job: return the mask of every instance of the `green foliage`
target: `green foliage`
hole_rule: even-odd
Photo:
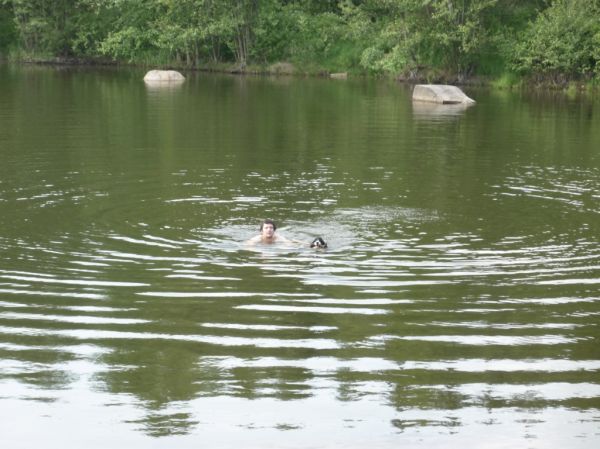
[[[108,28],[106,34],[99,44],[98,49],[101,54],[111,57],[132,62],[142,59],[150,54],[157,53],[159,48],[156,44],[158,37],[153,21],[159,14],[160,2],[147,2],[143,0],[113,0],[108,2],[107,7],[119,12],[113,16],[115,20]]]
[[[570,78],[588,77],[600,74],[600,6],[598,0],[555,0],[550,7],[537,16],[520,39],[514,54],[514,68],[520,73],[527,75],[547,78],[557,82],[564,82]]]
[[[145,27],[142,29],[131,26],[110,33],[100,46],[100,50],[103,54],[112,56],[117,59],[124,59],[132,62],[142,57],[147,54],[156,52],[160,49],[157,44],[159,35],[151,29]]]
[[[341,18],[335,14],[328,12],[312,15],[308,14],[303,11],[298,11],[296,15],[297,34],[290,40],[290,52],[293,60],[305,62],[312,60],[318,63],[322,63],[330,57],[331,49],[341,37]]]
[[[80,0],[56,0],[49,2],[42,0],[5,0],[4,3],[12,5],[15,24],[22,48],[27,52],[39,52],[47,54],[64,56],[70,54],[70,42],[75,32],[73,17],[76,15]]]
[[[291,62],[302,71],[358,71],[386,74],[416,79],[461,81],[476,75],[492,76],[512,84],[515,74],[554,79],[591,78],[600,76],[600,0],[187,0],[0,0],[0,52],[11,44],[26,54],[94,58],[100,56],[122,61],[194,67],[228,64],[244,69],[249,63],[267,65],[284,61]]]
[[[488,30],[498,5],[498,0],[431,0],[427,1],[407,0],[400,2],[389,0],[371,0],[371,6],[376,5],[380,13],[376,19],[382,22],[381,31],[373,46],[364,52],[361,62],[365,68],[378,71],[414,72],[424,68],[438,68],[455,74],[459,78],[471,75],[476,69],[481,56],[490,45],[492,38]]]
[[[519,79],[515,73],[506,72],[497,78],[493,80],[491,84],[495,87],[499,89],[510,89],[516,86],[519,86],[520,82],[520,77]]]
[[[337,4],[337,12],[327,11],[312,14],[296,5],[288,5],[294,26],[288,28],[293,31],[286,36],[289,50],[289,58],[297,64],[306,67],[316,66],[331,71],[340,71],[360,67],[360,60],[362,52],[373,35],[373,28],[369,18],[362,9],[356,6],[351,1],[344,1]]]
[[[290,59],[292,55],[292,49],[291,42],[297,40],[300,34],[299,19],[300,10],[293,5],[284,5],[276,1],[270,1],[266,6],[264,1],[258,15],[257,25],[254,31],[255,40],[252,49],[251,54],[254,60],[264,63],[275,61],[284,61]]]
[[[11,4],[0,2],[0,55],[6,52],[9,48],[17,39],[17,34],[13,20],[14,14]]]
[[[93,57],[99,54],[99,44],[105,36],[106,30],[109,30],[109,24],[115,19],[108,12],[109,10],[98,5],[96,7],[89,1],[85,8],[81,8],[80,13],[74,18],[75,26],[75,31],[70,44],[72,52],[79,56],[88,56]]]

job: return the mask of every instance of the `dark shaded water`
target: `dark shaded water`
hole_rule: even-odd
[[[388,82],[192,75],[178,88],[144,86],[143,72],[0,66],[0,432],[7,448],[176,447],[266,447],[593,448],[600,442],[600,218],[600,104],[595,100],[478,90],[467,91],[479,103],[467,110],[410,104],[410,88]],[[282,235],[304,241],[321,234],[331,247],[322,253],[300,247],[246,247],[263,217],[278,219]]]

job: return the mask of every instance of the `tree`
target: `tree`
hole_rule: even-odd
[[[51,2],[42,0],[8,0],[3,3],[11,4],[17,31],[22,48],[29,52],[39,52],[62,56],[71,54],[71,41],[75,32],[73,18],[79,7],[80,0],[55,0]]]
[[[17,37],[14,21],[14,13],[12,7],[12,3],[7,1],[0,1],[0,55],[5,52],[16,41]]]
[[[549,79],[555,82],[562,83],[571,78],[585,78],[600,74],[600,5],[598,0],[556,0],[532,21],[529,27],[521,37],[514,56],[514,68],[521,74]]]
[[[440,68],[456,75],[461,80],[475,71],[479,56],[489,42],[488,23],[495,13],[498,0],[406,0],[402,1],[384,0],[370,0],[365,6],[377,12],[376,20],[384,20],[379,38],[373,46],[364,51],[362,62],[363,66],[378,69],[415,72],[423,68]]]

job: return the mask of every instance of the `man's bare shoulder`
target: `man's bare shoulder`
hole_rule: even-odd
[[[262,243],[262,236],[260,235],[258,235],[251,238],[245,242],[247,246],[248,245],[255,245],[259,243]]]

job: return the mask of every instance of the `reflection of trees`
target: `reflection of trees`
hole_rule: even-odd
[[[119,349],[105,356],[103,361],[113,368],[107,372],[98,375],[98,379],[106,383],[107,388],[112,392],[132,394],[145,402],[150,409],[157,409],[172,401],[190,400],[195,394],[194,382],[199,376],[195,367],[197,360],[196,354],[170,342],[158,341],[145,341],[143,347]]]
[[[19,382],[33,387],[40,390],[60,390],[67,389],[71,384],[77,380],[77,376],[69,372],[68,369],[58,369],[52,364],[41,364],[27,360],[28,356],[24,359],[20,357],[18,361],[26,363],[29,368],[22,372],[11,374],[4,374],[0,376],[0,379],[11,378]],[[5,357],[0,354],[0,358],[5,360]],[[44,400],[47,398],[38,398]]]
[[[160,411],[151,412],[144,418],[140,420],[128,421],[134,424],[140,424],[140,430],[149,435],[155,437],[160,437],[176,435],[181,435],[189,433],[198,422],[194,420],[192,414],[188,413],[169,413],[161,414]]]
[[[188,433],[197,423],[193,413],[177,409],[179,405],[201,396],[217,396],[224,395],[250,399],[270,397],[285,400],[301,399],[311,395],[309,381],[312,375],[310,370],[292,367],[246,367],[237,365],[226,369],[219,365],[227,357],[199,355],[203,348],[210,352],[210,347],[154,340],[143,342],[143,346],[133,347],[129,341],[127,349],[122,347],[104,356],[101,360],[111,368],[107,371],[96,375],[96,380],[102,383],[111,394],[129,394],[140,400],[146,411],[144,418],[134,421],[146,433],[153,436],[162,436]],[[248,360],[257,353],[256,348],[239,348],[232,357],[240,356],[240,360]]]
[[[291,401],[333,391],[338,401],[362,401],[367,395],[400,411],[455,410],[470,407],[484,408],[569,406],[598,408],[598,398],[544,400],[543,395],[461,389],[461,385],[533,385],[543,383],[590,383],[590,370],[565,373],[484,371],[471,373],[439,368],[375,371],[373,367],[344,368],[344,361],[373,357],[394,362],[510,359],[556,359],[557,345],[471,345],[403,340],[392,337],[445,334],[428,324],[450,320],[455,337],[484,332],[463,327],[462,321],[483,321],[482,314],[461,310],[483,298],[545,298],[547,286],[500,286],[496,277],[436,286],[411,286],[367,291],[369,281],[420,278],[432,273],[429,264],[393,266],[399,247],[382,246],[370,236],[343,256],[335,250],[321,258],[275,255],[261,259],[253,254],[197,246],[143,247],[136,243],[107,242],[106,234],[115,233],[136,239],[148,232],[181,242],[192,227],[204,229],[219,225],[273,212],[299,223],[307,221],[304,199],[339,198],[341,206],[356,211],[351,222],[359,221],[373,198],[388,197],[393,205],[398,192],[413,191],[401,204],[420,207],[424,204],[461,216],[403,227],[403,240],[433,245],[452,228],[470,231],[473,216],[490,218],[498,227],[498,242],[510,223],[497,217],[498,208],[488,205],[475,215],[461,214],[464,198],[476,198],[514,171],[508,165],[516,150],[509,146],[502,151],[492,143],[521,130],[525,148],[550,148],[542,154],[550,163],[568,157],[536,115],[548,114],[553,125],[568,126],[559,113],[538,103],[482,102],[462,118],[434,124],[412,120],[407,96],[383,85],[361,84],[340,85],[312,79],[294,89],[262,80],[192,77],[179,91],[152,94],[137,80],[120,79],[124,74],[77,76],[69,72],[44,76],[46,88],[27,95],[30,84],[21,84],[13,101],[24,105],[6,128],[7,144],[36,156],[35,162],[20,164],[3,185],[11,200],[25,194],[18,189],[29,184],[27,196],[37,197],[52,183],[61,203],[9,210],[13,202],[4,202],[4,262],[11,270],[38,271],[61,278],[72,278],[69,261],[93,261],[98,249],[138,254],[141,258],[116,257],[88,274],[92,280],[143,282],[150,291],[188,293],[211,291],[225,294],[209,298],[137,297],[137,290],[118,288],[89,290],[105,298],[100,316],[145,320],[133,325],[10,320],[10,327],[39,328],[41,337],[2,334],[2,342],[32,350],[0,352],[0,359],[15,360],[24,366],[0,376],[42,390],[67,388],[75,379],[67,364],[78,357],[52,348],[64,345],[63,337],[52,338],[52,331],[85,329],[91,341],[107,349],[95,379],[111,395],[128,394],[138,400],[146,415],[133,423],[150,436],[186,434],[211,410],[186,410],[199,396]],[[375,305],[390,312],[380,315],[309,312],[321,298],[352,299],[412,299],[409,303]],[[540,309],[526,303],[492,317],[499,323],[550,323],[574,311],[570,305]],[[201,192],[226,201],[238,195],[262,196],[266,179],[271,179],[275,202],[231,210],[232,204],[165,203],[163,199],[188,198]],[[561,357],[594,361],[598,351],[589,329],[595,324],[579,317],[573,335],[579,343],[559,348]],[[82,298],[58,297],[33,299],[17,294],[19,304],[40,313],[73,314],[72,307],[84,305]],[[582,121],[579,149],[564,145],[586,162],[599,135],[588,121]],[[284,347],[285,340],[334,339],[339,349]],[[362,217],[364,226],[378,225],[377,235],[393,236],[399,220],[384,221],[375,213],[375,219]],[[42,123],[47,130],[76,119],[84,125],[67,127],[65,133],[24,133],[30,123]],[[448,262],[447,250],[419,249],[419,261]],[[241,309],[238,305],[296,305],[295,312]],[[82,293],[79,286],[44,285],[42,293]],[[308,360],[329,356],[332,366],[311,369]],[[348,281],[360,276],[367,286],[334,285],[336,276]],[[121,340],[102,340],[102,330],[130,333]],[[313,174],[315,162],[326,156],[331,163],[322,174]],[[178,335],[214,338],[215,345],[178,339]],[[594,316],[595,302],[577,306],[577,313]],[[34,107],[40,99],[56,106],[53,115]],[[304,173],[280,174],[291,159]],[[484,108],[494,107],[499,118],[492,128]],[[202,323],[237,324],[239,328],[201,328]],[[565,297],[587,297],[589,291],[565,289]],[[384,192],[370,192],[359,185],[376,181]],[[179,229],[157,232],[161,224],[176,220]],[[252,338],[271,339],[272,347],[253,346]],[[257,292],[253,297],[227,297],[226,292]],[[564,106],[576,115],[591,113],[587,108]],[[316,283],[320,274],[331,275],[330,285]],[[279,326],[278,330],[259,331],[249,325]],[[350,189],[337,187],[349,179],[359,180]],[[416,421],[397,421],[391,423],[403,429]],[[575,131],[558,128],[567,142]],[[360,94],[363,89],[384,89],[380,94]],[[166,337],[142,341],[146,332]],[[297,300],[308,293],[314,294],[315,302]],[[118,113],[114,113],[115,99],[124,98]],[[48,149],[55,157],[44,157],[38,148]],[[184,269],[200,276],[178,277]],[[206,90],[194,96],[194,82]],[[395,123],[382,133],[379,123]],[[573,218],[554,226],[573,226]],[[91,164],[94,170],[70,172]],[[185,182],[172,181],[177,170]],[[242,345],[228,341],[237,337],[245,339]],[[390,179],[379,179],[390,166]],[[314,326],[334,329],[315,333]],[[129,224],[143,221],[149,229]],[[519,336],[519,329],[501,334]],[[535,156],[523,149],[523,159]],[[458,319],[450,311],[463,311]],[[254,170],[262,176],[248,176]]]
[[[179,344],[167,343],[160,342],[147,342],[143,348],[116,351],[103,357],[103,362],[114,368],[96,376],[97,380],[103,382],[111,393],[127,393],[139,398],[150,410],[158,410],[174,402],[191,400],[199,396],[213,396],[226,395],[252,399],[264,397],[273,397],[285,400],[305,397],[310,394],[308,382],[313,376],[311,371],[303,368],[289,367],[244,367],[239,364],[229,367],[222,367],[220,362],[230,357],[210,356],[201,357],[189,345],[186,349]],[[247,356],[248,349],[241,348],[237,353],[241,358],[232,357],[236,360],[253,360]]]
[[[398,409],[412,409],[455,410],[465,407],[468,397],[454,389],[455,387],[451,385],[425,385],[421,384],[426,380],[427,373],[414,373],[418,376],[411,376],[412,383],[401,382],[396,384],[390,394],[390,399],[392,403]]]
[[[287,400],[302,399],[311,396],[311,387],[308,382],[313,376],[311,371],[305,369],[292,367],[272,367],[254,368],[238,367],[231,371],[237,387],[233,395],[251,399],[255,399],[267,397],[271,397],[283,400]]]
[[[192,351],[175,343],[154,340],[144,341],[142,347],[133,347],[129,341],[127,348],[121,347],[103,357],[103,361],[111,367],[108,371],[97,374],[96,379],[103,383],[109,392],[117,394],[127,393],[139,399],[147,412],[144,418],[132,422],[140,425],[142,431],[152,436],[164,436],[188,433],[197,423],[192,419],[192,414],[182,411],[173,412],[170,407],[177,402],[190,401],[197,393],[196,380],[202,375],[196,365],[197,355]]]
[[[62,390],[67,388],[77,380],[77,375],[72,373],[69,369],[68,363],[74,361],[78,358],[70,352],[58,350],[51,350],[43,344],[40,338],[28,336],[3,334],[1,341],[3,345],[29,348],[21,350],[7,350],[0,347],[0,361],[2,361],[2,368],[0,372],[0,380],[13,379],[18,382],[42,391]],[[54,400],[47,397],[40,397],[35,400]]]

